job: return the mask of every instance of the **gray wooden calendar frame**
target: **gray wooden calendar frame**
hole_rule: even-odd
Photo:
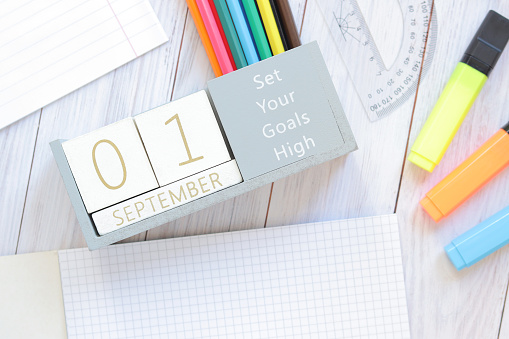
[[[88,246],[90,250],[95,250],[153,228],[230,199],[306,169],[341,156],[357,149],[356,143],[333,84],[316,41],[298,48],[306,49],[315,61],[317,73],[319,76],[341,134],[344,140],[343,144],[324,153],[308,157],[251,179],[185,204],[168,210],[104,235],[98,235],[93,220],[87,212],[63,150],[62,144],[65,140],[59,139],[50,143],[52,151]]]

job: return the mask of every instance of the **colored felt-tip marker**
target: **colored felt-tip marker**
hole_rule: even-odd
[[[215,6],[219,17],[220,22],[222,26],[233,57],[235,65],[239,69],[247,66],[247,62],[243,51],[236,31],[228,8],[225,0],[213,0]]]
[[[196,0],[186,0],[189,10],[194,21],[201,40],[206,52],[214,73],[217,78],[223,75],[223,74],[212,45],[202,18],[197,5]]]
[[[279,33],[281,40],[283,44],[285,52],[287,49],[288,51],[288,45],[286,41],[286,38],[282,24],[281,17],[280,19],[280,14],[277,9],[277,7],[273,0],[269,0],[269,1],[272,11]]]
[[[272,53],[261,20],[255,0],[242,0],[247,19],[251,28],[251,31],[261,60],[267,59],[272,56]]]
[[[226,74],[232,72],[236,69],[232,63],[228,52],[229,46],[225,44],[223,37],[220,31],[221,28],[216,21],[212,9],[208,0],[196,0],[197,5],[208,33],[209,37],[223,74]]]
[[[408,160],[422,168],[430,172],[438,165],[469,110],[499,58],[509,39],[509,20],[494,11],[489,11],[462,58],[458,64],[416,140],[411,150]]]
[[[285,52],[283,41],[281,37],[279,27],[274,14],[270,0],[256,0],[258,7],[263,23],[270,45],[273,55],[276,55]]]
[[[280,18],[282,27],[285,35],[287,44],[289,49],[292,49],[301,45],[299,35],[293,16],[288,0],[273,0]]]
[[[489,181],[503,170],[509,166],[509,123],[507,123],[453,171],[432,189],[426,195],[420,202],[425,211],[437,222],[451,213],[459,206],[484,186]]]
[[[444,248],[449,258],[458,271],[472,265],[504,246],[509,243],[509,206],[508,206],[458,237]]]
[[[236,69],[236,65],[230,45],[230,43],[226,35],[225,28],[226,26],[223,25],[219,17],[219,15],[213,0],[208,0],[210,8],[216,23],[216,27],[217,27],[220,33],[221,37],[223,41],[223,45],[225,46],[228,57],[232,66],[235,71]]]
[[[250,65],[260,61],[259,57],[257,53],[256,49],[249,26],[242,7],[241,0],[226,0],[229,10],[243,50],[245,56],[248,64]]]

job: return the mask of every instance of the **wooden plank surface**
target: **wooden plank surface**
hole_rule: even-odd
[[[509,91],[509,53],[505,52],[442,162],[432,175],[406,162],[407,144],[411,146],[444,85],[488,9],[493,8],[509,16],[509,3],[498,1],[456,2],[437,0],[435,7],[439,30],[438,43],[431,69],[419,88],[419,92],[388,117],[373,123],[369,122],[343,62],[324,24],[315,0],[291,0],[290,4],[303,41],[318,41],[360,149],[345,157],[323,164],[236,198],[126,240],[137,241],[250,228],[363,216],[397,212],[399,217],[412,338],[498,338],[509,338],[509,316],[502,318],[508,283],[509,249],[503,249],[471,268],[456,272],[447,258],[442,248],[454,238],[509,203],[509,172],[503,173],[450,217],[436,225],[417,204],[424,194],[509,119],[505,104]],[[48,142],[58,138],[71,138],[202,89],[213,74],[184,0],[150,0],[170,39],[168,43],[61,99],[0,132],[2,159],[0,166],[0,232],[0,255],[86,246],[49,148]],[[390,65],[397,52],[400,26],[398,1],[377,2],[358,0],[386,64]],[[382,11],[396,14],[392,20],[387,20]]]
[[[40,110],[8,127],[0,130],[0,148],[1,152],[0,171],[0,231],[2,235],[0,238],[0,255],[7,255],[16,253],[17,246],[21,223],[24,210],[26,193],[32,166],[32,162],[41,112]]]

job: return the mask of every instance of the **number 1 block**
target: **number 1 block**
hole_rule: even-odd
[[[64,142],[62,146],[75,181],[88,213],[92,213],[99,210],[153,189],[159,187],[135,125],[132,118],[128,118],[77,138]]]
[[[141,114],[134,118],[159,184],[163,186],[231,160],[230,156],[208,97],[205,91],[201,91]]]

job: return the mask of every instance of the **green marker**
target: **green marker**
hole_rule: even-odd
[[[439,163],[488,77],[498,60],[509,39],[509,20],[494,11],[490,10],[467,49],[462,59],[458,64],[416,140],[411,150],[408,160],[431,173]]]
[[[272,54],[261,20],[258,11],[257,7],[254,0],[242,0],[242,1],[252,34],[254,38],[257,49],[261,60],[267,59],[272,56]]]
[[[229,46],[237,69],[243,68],[248,65],[243,51],[236,31],[228,8],[225,0],[213,0],[222,26]]]

